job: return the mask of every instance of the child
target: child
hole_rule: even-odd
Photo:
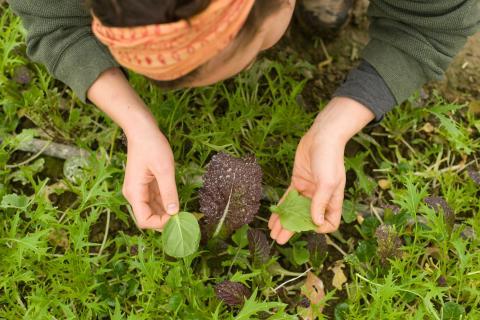
[[[28,32],[27,51],[33,60],[43,63],[54,76],[69,85],[83,101],[90,100],[111,117],[124,131],[128,139],[128,157],[123,192],[133,209],[139,227],[161,230],[170,217],[178,212],[179,206],[175,180],[173,155],[167,140],[159,130],[148,108],[130,86],[120,69],[120,65],[142,74],[165,87],[193,87],[207,85],[233,76],[249,65],[259,52],[273,46],[285,32],[293,13],[296,0],[92,0],[89,11],[80,0],[9,0],[11,8],[21,17]],[[344,149],[348,140],[373,120],[380,121],[385,113],[401,102],[428,80],[441,77],[448,64],[479,25],[479,4],[477,0],[444,0],[420,2],[415,0],[372,0],[369,8],[371,40],[365,49],[361,65],[351,72],[346,82],[338,89],[330,103],[320,112],[311,128],[300,141],[296,154],[290,188],[294,188],[312,199],[311,213],[320,233],[334,232],[340,223],[345,182]],[[277,215],[273,214],[268,222],[272,237],[280,244],[286,243],[293,233],[283,229]],[[333,0],[304,0],[300,3],[303,8],[321,7]]]

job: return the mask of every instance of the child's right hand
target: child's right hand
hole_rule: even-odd
[[[166,138],[155,125],[149,128],[139,128],[133,133],[127,134],[128,146],[128,154],[124,184],[123,189],[123,194],[132,206],[138,227],[144,229],[149,229],[162,230],[169,219],[171,215],[178,213],[179,203],[175,180],[175,166],[173,154]]]
[[[178,213],[179,203],[175,180],[175,168],[173,155],[169,144],[166,138],[160,131],[154,118],[146,105],[130,85],[122,72],[115,67],[102,73],[88,91],[88,98],[115,121],[124,131],[127,136],[128,144],[127,164],[123,189],[123,194],[132,206],[137,224],[140,228],[162,230],[171,215]]]

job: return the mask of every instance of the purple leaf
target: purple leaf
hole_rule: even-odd
[[[378,243],[377,251],[381,261],[382,265],[387,266],[389,265],[388,259],[399,258],[402,256],[401,246],[402,242],[398,234],[393,226],[383,224],[379,226],[376,230],[375,235],[377,239],[377,245]]]
[[[17,67],[14,71],[13,79],[16,83],[25,85],[30,83],[33,77],[33,72],[25,66],[19,66],[21,67]]]
[[[480,173],[477,171],[471,166],[469,166],[467,170],[468,174],[473,181],[478,185],[480,185]]]
[[[386,210],[391,210],[391,212],[395,215],[399,213],[400,212],[400,208],[398,206],[390,204],[387,204],[382,207]]]
[[[307,247],[309,251],[310,255],[310,261],[316,268],[320,268],[323,264],[328,255],[328,247],[325,235],[321,234],[313,233],[309,233],[307,239]]]
[[[260,230],[256,229],[249,229],[247,234],[249,246],[249,250],[254,263],[254,265],[258,266],[264,264],[269,261],[270,255],[270,246],[267,238],[264,232]]]
[[[423,200],[427,205],[433,209],[438,213],[440,211],[440,207],[442,209],[444,216],[446,225],[449,233],[451,233],[453,229],[455,222],[455,215],[453,211],[443,197],[433,196],[431,197],[427,197]]]
[[[246,224],[252,222],[259,209],[262,192],[262,171],[254,156],[249,156],[239,159],[224,153],[214,155],[207,167],[207,171],[203,177],[204,184],[202,188],[199,192],[200,202],[200,210],[204,215],[205,220],[207,225],[217,225],[215,236],[223,226],[225,226],[229,232],[237,229]]]
[[[243,305],[244,301],[251,296],[251,291],[244,285],[240,283],[226,280],[220,283],[215,286],[215,292],[217,297],[225,303],[230,306],[239,306]]]

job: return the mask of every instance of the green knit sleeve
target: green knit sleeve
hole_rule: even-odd
[[[91,17],[82,0],[37,0],[33,1],[27,0],[9,0],[10,7],[22,20],[23,24],[27,31],[27,54],[34,61],[44,64],[52,75],[73,89],[73,90],[82,101],[86,101],[86,94],[89,88],[102,72],[110,68],[118,66],[106,47],[101,44],[94,36],[91,30]]]
[[[429,1],[407,0],[371,0],[368,13],[371,22],[370,29],[370,40],[363,53],[363,58],[371,64],[382,77],[395,97],[398,104],[402,102],[429,80],[441,78],[452,59],[465,44],[468,37],[478,31],[480,20],[480,0],[443,0]]]

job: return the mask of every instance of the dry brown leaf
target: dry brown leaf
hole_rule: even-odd
[[[317,277],[314,273],[308,271],[303,293],[308,299],[311,305],[307,309],[302,312],[303,319],[308,320],[312,320],[317,318],[320,312],[321,313],[323,308],[319,305],[325,296],[324,284],[321,279]]]
[[[480,100],[474,100],[469,103],[469,112],[475,114],[475,115],[479,115],[480,113]]]
[[[329,268],[334,274],[334,276],[332,280],[332,284],[336,289],[341,290],[342,290],[343,284],[348,281],[342,269],[346,267],[345,266],[342,261],[343,260],[336,261],[334,266]]]
[[[357,221],[360,225],[363,224],[363,223],[365,219],[361,214],[357,214]]]
[[[387,179],[380,179],[378,182],[378,184],[382,190],[387,190],[391,188],[391,181]]]
[[[435,129],[433,125],[429,122],[426,122],[422,128],[420,129],[427,133],[432,133]]]

